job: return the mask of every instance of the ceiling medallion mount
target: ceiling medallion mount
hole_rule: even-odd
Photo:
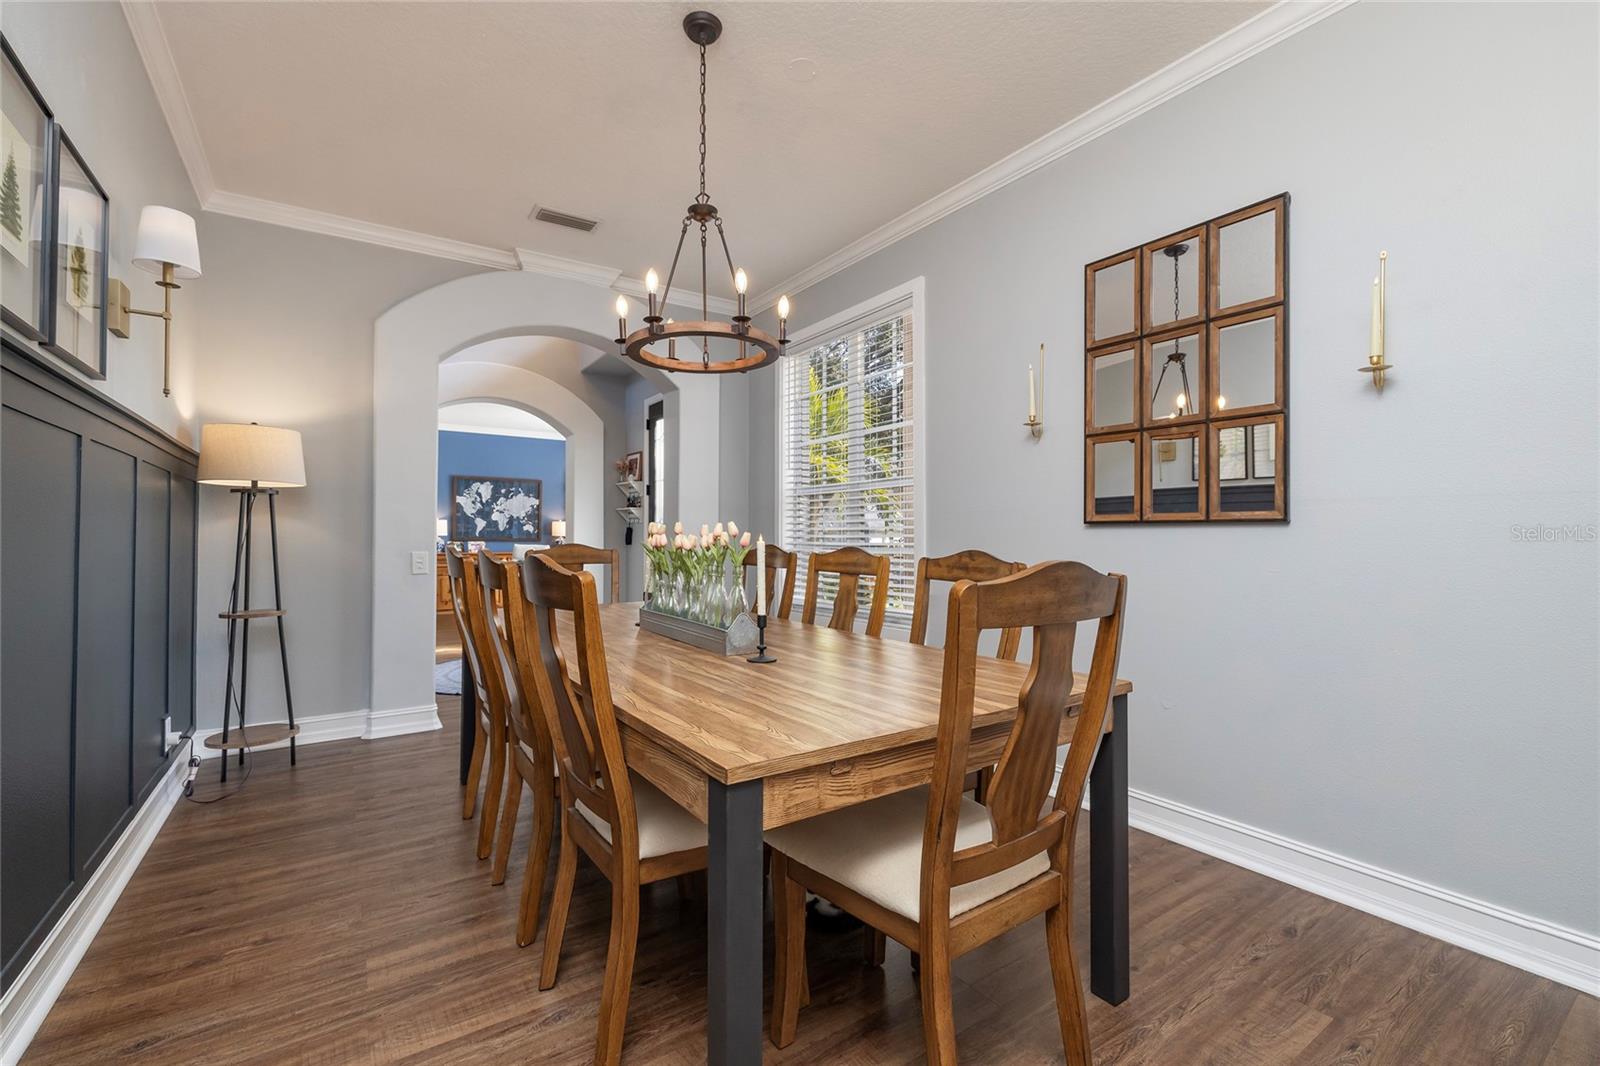
[[[728,247],[722,219],[706,191],[706,48],[721,37],[722,21],[707,11],[694,11],[683,18],[683,31],[700,50],[699,115],[699,193],[686,210],[665,287],[658,293],[659,278],[655,270],[648,271],[645,282],[648,305],[643,327],[630,333],[627,328],[628,300],[619,294],[615,303],[619,321],[618,343],[629,360],[669,372],[714,373],[745,372],[775,362],[788,343],[787,328],[790,306],[786,295],[777,304],[779,335],[775,338],[753,325],[745,307],[748,279],[744,270],[735,267]],[[701,320],[678,322],[662,317],[691,225],[699,229]],[[709,313],[708,272],[710,236],[713,226],[737,295],[737,312],[727,321],[713,321]],[[676,351],[678,339],[694,340],[700,347],[700,358],[679,359]],[[648,346],[665,342],[665,355]]]

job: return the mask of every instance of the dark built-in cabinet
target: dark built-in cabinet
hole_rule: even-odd
[[[169,765],[163,721],[170,715],[174,730],[190,733],[194,725],[194,686],[197,454],[7,337],[0,372],[0,743],[0,938],[3,943],[3,986],[7,989],[127,826]]]

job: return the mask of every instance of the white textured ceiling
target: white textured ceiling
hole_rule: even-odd
[[[663,3],[237,3],[204,1],[160,4],[159,15],[213,178],[222,190],[497,248],[519,247],[619,268],[632,276],[667,267],[683,210],[696,191],[696,52],[678,25],[695,5]],[[796,3],[717,4],[726,32],[710,52],[709,191],[724,215],[734,256],[750,273],[753,292],[793,274],[1174,61],[1269,5],[1237,2],[917,3]],[[527,219],[535,203],[602,220],[588,236]],[[790,73],[795,60],[809,60],[816,76],[807,82]]]

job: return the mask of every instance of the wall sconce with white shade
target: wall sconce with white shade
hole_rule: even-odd
[[[180,287],[178,280],[191,280],[202,276],[194,218],[185,213],[168,207],[148,205],[142,209],[133,259],[134,265],[160,277],[156,283],[164,289],[164,306],[160,311],[132,308],[129,304],[129,290],[122,281],[110,279],[108,298],[110,332],[122,338],[130,337],[129,314],[162,318],[164,333],[163,376],[163,395],[170,396],[170,347],[172,315],[171,291]]]

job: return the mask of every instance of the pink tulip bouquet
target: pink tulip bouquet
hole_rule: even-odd
[[[649,523],[644,547],[651,570],[646,593],[651,609],[726,629],[745,609],[743,590],[743,563],[752,541],[749,532],[741,532],[734,521],[701,526],[699,533],[685,532],[682,522],[675,523],[670,533],[664,523]]]

